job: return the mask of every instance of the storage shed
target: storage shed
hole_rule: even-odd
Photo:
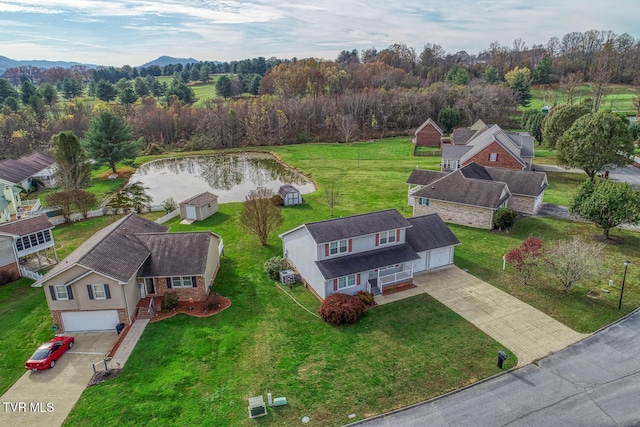
[[[180,213],[180,217],[183,219],[202,221],[218,211],[218,196],[208,192],[203,192],[179,203]]]
[[[278,193],[284,202],[284,206],[289,206],[298,205],[302,204],[302,196],[299,190],[294,187],[290,185],[282,185],[279,189]]]

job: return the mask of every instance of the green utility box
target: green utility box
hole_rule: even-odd
[[[278,397],[274,399],[274,407],[284,406],[287,404],[287,400],[286,397]]]

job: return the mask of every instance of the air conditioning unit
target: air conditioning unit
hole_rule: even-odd
[[[280,280],[282,284],[288,285],[292,284],[296,282],[295,274],[293,270],[289,269],[288,270],[284,270],[280,271],[279,276],[280,274]]]

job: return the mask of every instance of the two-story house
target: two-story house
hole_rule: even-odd
[[[387,287],[411,282],[416,272],[428,270],[452,264],[454,247],[460,242],[437,215],[407,219],[394,209],[381,211],[305,224],[282,234],[284,256],[298,272],[305,283],[320,300],[338,292],[352,294],[363,291],[379,294]]]
[[[163,296],[167,291],[176,292],[180,300],[202,301],[208,297],[220,264],[221,236],[209,231],[169,233],[167,227],[133,214],[129,214],[93,235],[33,285],[43,286],[54,324],[58,324],[59,332],[112,330],[120,323],[130,324],[137,314],[139,300],[144,297]]]

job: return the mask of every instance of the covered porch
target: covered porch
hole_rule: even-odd
[[[413,262],[405,262],[400,264],[396,264],[369,271],[367,283],[367,291],[375,295],[379,295],[383,293],[384,289],[400,283],[409,282],[413,277]]]

